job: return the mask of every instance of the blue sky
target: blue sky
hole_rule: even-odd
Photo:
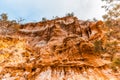
[[[102,4],[101,0],[1,0],[0,3],[0,13],[7,13],[9,17],[9,19],[17,19],[22,18],[26,20],[26,22],[36,21],[40,21],[42,17],[45,17],[49,19],[52,19],[53,16],[57,16],[61,17],[65,15],[65,14],[70,12],[74,12],[75,16],[76,16],[80,19],[84,20],[91,19],[94,17],[98,19],[102,19],[102,17],[101,17],[104,13],[104,9],[101,9]]]

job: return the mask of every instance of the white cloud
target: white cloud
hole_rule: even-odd
[[[5,12],[9,14],[9,15],[12,19],[15,18],[21,17],[27,19],[28,21],[35,20],[39,21],[42,17],[51,18],[53,17],[51,16],[63,16],[67,13],[70,12],[74,12],[76,16],[77,15],[80,19],[93,19],[91,18],[95,17],[99,19],[101,19],[101,16],[104,12],[105,11],[101,9],[101,4],[103,3],[99,0],[1,0],[0,7],[0,13]]]

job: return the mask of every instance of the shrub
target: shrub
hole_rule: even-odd
[[[102,45],[102,41],[100,40],[96,40],[94,43],[94,52],[95,52],[99,53],[103,51]]]
[[[0,16],[1,16],[1,20],[6,21],[8,20],[8,17],[6,13],[2,13]]]
[[[120,67],[120,58],[115,58],[112,60],[112,64],[110,65],[112,70],[114,71],[118,71],[118,67]]]
[[[74,16],[74,15],[73,11],[72,13],[67,13],[66,16]]]
[[[119,66],[120,66],[120,58],[114,58],[112,62],[114,65]]]
[[[46,19],[48,18],[43,17],[42,20],[43,22],[48,20]]]

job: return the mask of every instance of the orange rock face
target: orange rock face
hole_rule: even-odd
[[[0,42],[0,79],[5,80],[110,80],[108,79],[119,80],[120,78],[120,74],[119,69],[116,73],[112,71],[112,69],[108,65],[112,62],[109,60],[103,59],[100,54],[95,52],[94,50],[96,47],[94,43],[96,40],[100,40],[103,42],[100,44],[104,45],[105,37],[102,28],[104,25],[102,21],[95,22],[85,21],[81,21],[79,20],[75,17],[62,17],[64,18],[59,18],[57,19],[34,23],[26,23],[28,24],[17,25],[17,27],[19,27],[13,35],[13,33],[5,36],[4,37],[1,33]],[[17,28],[12,28],[13,30]]]

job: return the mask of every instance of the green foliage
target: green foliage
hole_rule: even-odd
[[[3,13],[0,15],[1,19],[1,20],[6,21],[8,20],[8,17],[6,13]]]
[[[120,67],[120,58],[115,58],[112,60],[112,64],[109,66],[111,67],[113,71],[117,71],[117,67]]]
[[[108,53],[114,54],[115,53],[119,51],[116,49],[116,47],[118,43],[115,41],[114,42],[110,42],[106,43],[105,47],[105,51]]]
[[[107,3],[101,7],[104,8],[106,12],[106,13],[107,14],[103,15],[103,19],[107,21],[115,20],[119,18],[120,18],[120,0],[102,0],[102,1]]]
[[[47,21],[47,18],[43,17],[42,20],[43,22]]]
[[[74,16],[74,15],[73,11],[72,13],[67,13],[66,16]]]
[[[93,20],[95,22],[99,21],[94,17]]]
[[[0,25],[1,25],[3,26],[0,26],[1,30],[1,33],[4,35],[12,34],[16,32],[17,32],[19,27],[17,22],[15,21],[17,20],[8,20],[8,17],[6,13],[2,13],[0,16],[1,21],[0,19]]]
[[[96,40],[94,43],[94,52],[99,53],[103,51],[102,45],[102,41],[100,40]]]
[[[20,17],[20,18],[17,19],[17,23],[20,24],[22,22],[26,20],[24,19]]]

